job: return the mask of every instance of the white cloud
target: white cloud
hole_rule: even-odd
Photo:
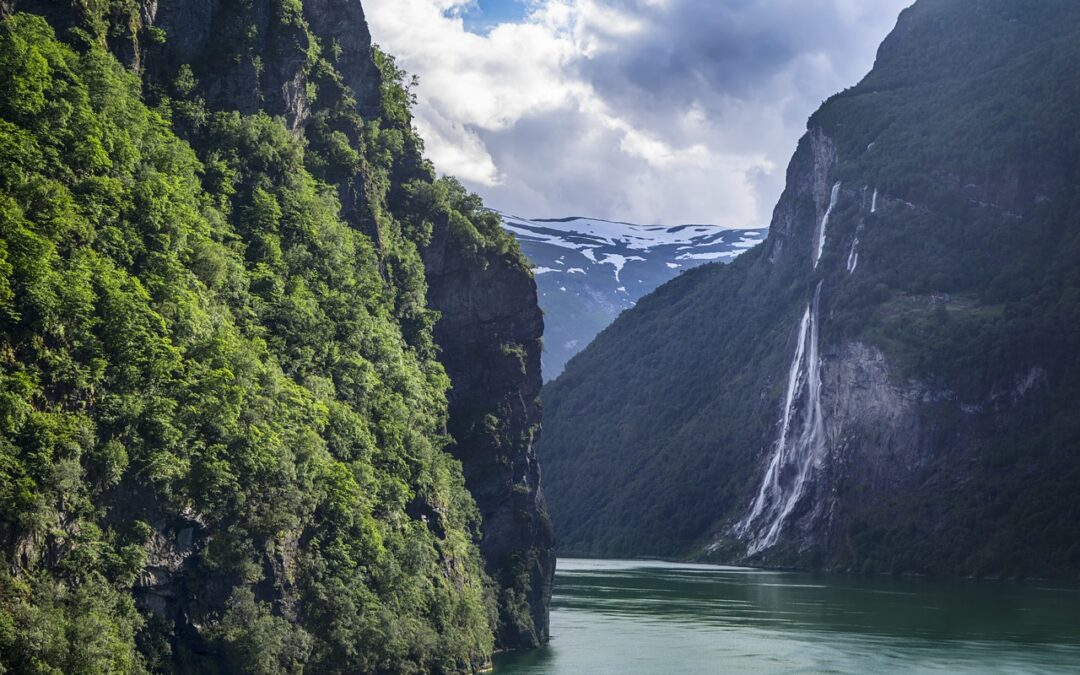
[[[460,122],[446,117],[442,112],[426,101],[418,103],[414,124],[425,142],[425,154],[442,171],[453,175],[469,184],[488,187],[500,184],[501,177],[494,161],[476,132]]]
[[[531,216],[583,215],[640,222],[708,222],[733,226],[765,224],[782,187],[783,170],[809,115],[826,96],[855,82],[870,67],[875,48],[907,0],[530,0],[528,16],[520,23],[500,23],[482,36],[466,30],[464,17],[472,0],[366,0],[364,4],[375,41],[397,57],[400,65],[420,78],[416,119],[430,157],[440,172],[455,174],[496,208]]]

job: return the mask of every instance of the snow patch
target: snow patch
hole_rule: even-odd
[[[734,257],[735,254],[731,252],[703,252],[699,253],[691,253],[683,254],[677,257],[678,260],[715,260],[727,257]]]
[[[605,257],[598,262],[601,264],[608,264],[615,267],[615,276],[617,281],[619,280],[621,271],[629,261],[645,261],[645,258],[634,256],[624,256],[616,254],[605,254]]]
[[[588,249],[604,246],[613,246],[644,252],[655,246],[688,245],[697,245],[719,241],[724,233],[737,228],[698,224],[670,226],[656,225],[648,226],[586,218],[575,218],[564,220],[530,220],[500,213],[505,228],[526,240],[545,243],[582,252]]]

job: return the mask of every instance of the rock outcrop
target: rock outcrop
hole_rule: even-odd
[[[517,255],[485,253],[481,264],[453,244],[449,224],[439,222],[423,254],[430,288],[429,303],[442,315],[434,333],[453,386],[450,392],[450,435],[456,440],[452,450],[463,464],[467,484],[484,518],[481,546],[489,572],[500,586],[500,644],[508,647],[539,646],[548,640],[548,607],[555,561],[553,532],[540,487],[540,471],[533,445],[540,432],[539,392],[543,318],[537,304],[536,284]]]

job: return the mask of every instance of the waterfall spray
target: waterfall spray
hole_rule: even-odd
[[[860,240],[856,237],[853,242],[850,250],[847,262],[847,271],[849,274],[854,272],[858,263],[858,253],[857,248]]]
[[[775,545],[786,521],[802,497],[806,486],[816,471],[823,465],[826,448],[822,405],[819,344],[819,308],[822,285],[820,281],[802,319],[796,352],[790,368],[780,433],[766,474],[753,503],[750,513],[736,528],[738,535],[751,537],[747,552],[752,555]],[[801,406],[802,414],[797,429],[793,423]]]
[[[830,201],[822,220],[819,230],[814,261],[814,268],[816,269],[822,255],[826,238],[828,225],[832,212],[836,205],[841,187],[841,183],[837,182],[833,187],[831,192]]]

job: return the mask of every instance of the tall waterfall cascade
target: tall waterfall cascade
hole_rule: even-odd
[[[821,402],[821,382],[819,340],[819,309],[822,283],[819,282],[802,318],[796,350],[789,372],[784,408],[780,422],[780,434],[763,481],[747,517],[736,526],[739,537],[749,538],[748,554],[753,555],[776,544],[785,522],[800,501],[808,484],[818,470],[823,467],[826,453],[824,418]]]
[[[754,555],[776,545],[790,517],[804,497],[815,476],[824,468],[828,451],[821,398],[820,319],[819,318],[823,279],[818,283],[801,319],[795,352],[789,370],[783,408],[779,422],[779,432],[762,481],[746,517],[734,527],[735,535],[747,541],[747,555]],[[836,182],[832,188],[828,205],[817,231],[814,244],[814,269],[818,266],[827,239],[829,222],[840,196],[841,182]],[[859,238],[855,237],[847,259],[847,273],[853,273],[857,267]],[[877,192],[875,188],[871,206],[872,213],[877,208]]]

